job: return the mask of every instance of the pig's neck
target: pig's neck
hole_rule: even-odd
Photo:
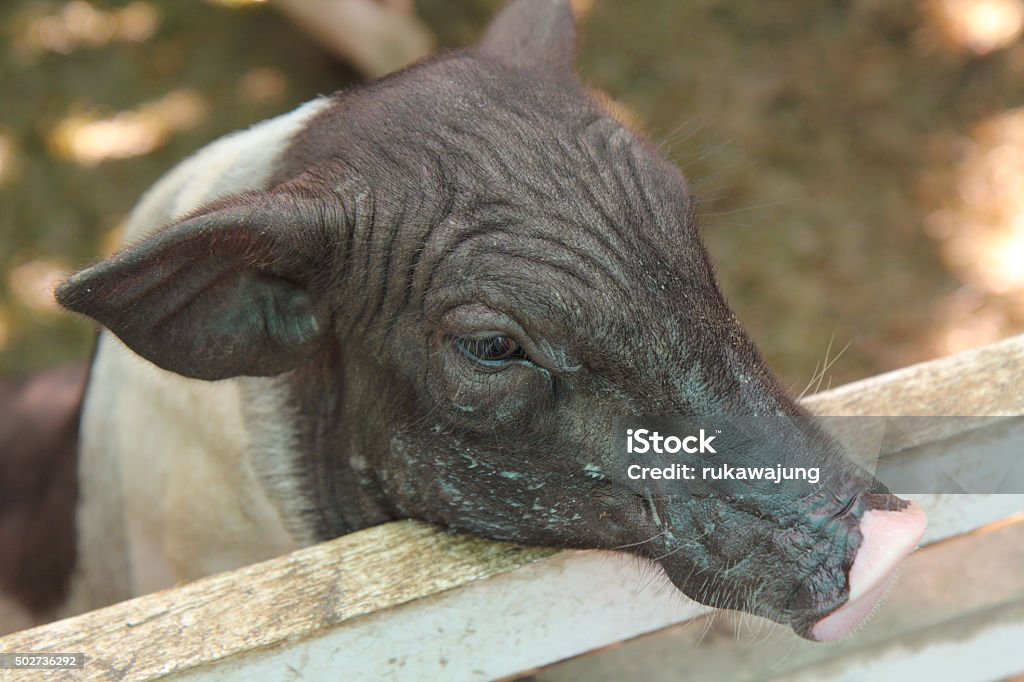
[[[107,332],[100,339],[83,413],[80,458],[80,501],[77,513],[79,559],[72,582],[70,612],[81,611],[285,553],[309,541],[298,527],[289,528],[287,518],[269,497],[253,464],[240,383],[234,379],[215,383],[190,380],[159,370],[137,357]]]

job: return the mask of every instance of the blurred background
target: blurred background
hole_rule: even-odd
[[[583,0],[576,3],[583,39],[579,65],[584,80],[616,101],[627,119],[657,142],[687,173],[700,200],[705,234],[728,298],[773,365],[796,391],[823,388],[1024,332],[1024,0],[796,0],[782,4],[715,0]],[[371,9],[334,17],[350,28],[332,36],[326,20],[289,1],[218,0],[5,0],[0,15],[0,375],[16,376],[89,354],[94,332],[88,323],[57,310],[51,289],[61,277],[116,247],[120,226],[139,195],[176,162],[218,136],[285,111],[314,96],[356,84],[433,48],[459,47],[475,39],[502,0],[359,0]]]

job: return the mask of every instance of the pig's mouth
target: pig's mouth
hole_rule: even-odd
[[[911,503],[900,511],[870,510],[865,512],[860,521],[861,543],[848,574],[849,595],[843,603],[826,612],[824,616],[798,629],[798,633],[807,638],[821,642],[831,642],[840,640],[864,623],[887,592],[893,582],[898,564],[916,548],[922,537],[927,523],[925,513],[918,505]]]
[[[836,532],[832,547],[848,546],[845,555],[823,549],[824,537],[803,534],[775,533],[774,551],[766,548],[774,543],[755,533],[729,549],[729,563],[733,568],[746,565],[747,582],[730,585],[729,570],[695,570],[693,566],[671,561],[681,553],[672,553],[668,561],[659,561],[679,588],[702,603],[717,607],[738,609],[764,616],[791,627],[796,634],[813,641],[828,642],[838,641],[857,629],[871,616],[893,582],[898,566],[918,545],[926,527],[926,513],[917,505],[887,494],[863,496],[858,503],[860,511],[835,521],[853,532]],[[750,565],[784,565],[808,561],[818,567],[805,577],[788,580],[765,570],[749,571]],[[707,592],[701,588],[721,578],[717,591]],[[751,600],[737,600],[736,593],[757,595]],[[866,498],[874,498],[866,504],[871,508],[863,510]],[[788,561],[775,552],[790,556]]]

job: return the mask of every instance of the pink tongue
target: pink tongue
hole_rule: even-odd
[[[925,530],[927,520],[922,508],[911,502],[903,511],[888,511],[870,510],[862,517],[860,526],[862,541],[849,574],[850,595],[847,602],[814,625],[811,631],[812,638],[818,641],[829,642],[841,639],[863,622],[891,584],[897,564],[915,549]]]

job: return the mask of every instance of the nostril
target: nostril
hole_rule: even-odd
[[[840,519],[846,516],[850,513],[857,501],[859,496],[857,495],[852,495],[839,510],[832,514],[829,520],[835,520]]]
[[[926,515],[919,506],[911,502],[906,504],[901,511],[886,511],[875,509],[865,511],[859,521],[861,541],[847,575],[848,594],[846,602],[817,622],[811,629],[811,638],[820,641],[837,641],[853,630],[867,618],[893,581],[897,565],[918,546],[927,525]]]

